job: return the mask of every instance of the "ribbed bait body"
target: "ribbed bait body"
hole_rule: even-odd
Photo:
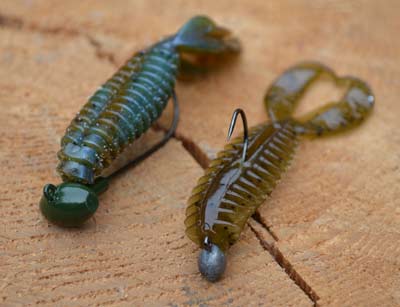
[[[62,147],[58,154],[60,162],[57,169],[64,181],[71,181],[92,184],[97,176],[130,144],[144,133],[160,116],[172,94],[179,65],[179,54],[173,44],[168,40],[136,54],[109,80],[92,96],[73,120],[61,142]]]
[[[368,85],[361,80],[353,77],[338,77],[327,67],[318,63],[304,63],[293,67],[282,74],[269,88],[264,100],[267,111],[272,121],[250,129],[247,140],[249,145],[245,151],[243,137],[236,138],[223,149],[211,163],[204,176],[200,178],[189,199],[185,223],[187,236],[203,249],[199,261],[200,271],[211,281],[217,280],[223,273],[225,266],[224,252],[237,241],[249,218],[271,193],[292,159],[298,140],[303,137],[313,138],[331,135],[346,131],[360,124],[371,112],[375,99]],[[337,85],[347,87],[347,91],[340,101],[330,103],[298,119],[291,116],[299,100],[312,83],[323,77],[327,77]]]
[[[186,232],[190,239],[201,247],[206,237],[213,243],[218,245],[222,250],[226,250],[238,240],[241,232],[249,218],[273,190],[292,157],[297,144],[297,135],[294,130],[293,123],[289,121],[277,129],[271,124],[265,124],[252,128],[249,135],[249,144],[246,161],[242,163],[243,138],[237,138],[225,147],[212,162],[205,174],[198,182],[197,187],[193,190],[186,213]]]
[[[99,204],[97,195],[106,189],[109,177],[115,175],[119,170],[106,178],[102,178],[103,171],[123,152],[125,148],[146,132],[161,115],[171,97],[174,103],[174,118],[170,129],[161,141],[138,157],[132,160],[131,164],[140,161],[165,144],[175,131],[179,115],[175,90],[175,82],[178,75],[184,73],[185,67],[190,67],[193,71],[207,68],[201,59],[210,59],[210,63],[219,62],[240,51],[239,42],[229,34],[228,30],[217,25],[206,16],[194,16],[176,33],[135,54],[106,82],[93,94],[71,122],[61,142],[61,148],[58,154],[59,162],[57,170],[64,182],[57,186],[50,184],[45,185],[40,203],[41,212],[49,220],[59,225],[71,227],[79,226],[93,215]]]

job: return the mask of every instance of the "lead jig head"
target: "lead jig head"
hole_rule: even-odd
[[[91,217],[92,217],[99,205],[98,196],[95,188],[78,183],[63,183],[57,186],[51,184],[47,184],[44,186],[43,193],[40,203],[40,209],[43,215],[51,222],[60,226],[67,227],[76,227],[80,226]]]
[[[210,242],[207,237],[204,243],[204,247],[201,251],[199,255],[198,262],[198,268],[201,273],[208,281],[213,282],[218,281],[222,276],[226,268],[226,257],[223,251],[216,245]]]

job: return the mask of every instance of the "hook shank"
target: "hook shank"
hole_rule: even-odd
[[[245,113],[242,109],[238,108],[233,113],[228,132],[227,141],[229,141],[232,135],[233,131],[235,127],[236,121],[239,114],[241,116],[244,129],[244,142],[242,156],[242,162],[246,161],[248,145],[249,140],[248,139],[248,130],[247,119]]]

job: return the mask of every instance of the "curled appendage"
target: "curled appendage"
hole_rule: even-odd
[[[241,49],[239,41],[231,35],[231,32],[227,29],[218,25],[208,17],[204,16],[195,16],[186,23],[174,37],[173,42],[181,56],[180,76],[207,71],[211,67],[217,67],[223,60],[231,58],[231,56],[239,53]]]
[[[369,86],[361,80],[353,77],[346,77],[342,78],[334,77],[338,84],[339,83],[346,85],[349,88],[340,101],[328,104],[298,119],[295,129],[299,134],[312,137],[316,137],[335,134],[349,130],[361,124],[366,117],[371,113],[375,100],[375,98]]]
[[[273,122],[283,121],[292,118],[293,113],[300,99],[313,82],[324,75],[334,76],[334,73],[327,67],[318,63],[311,62],[309,63],[302,63],[288,69],[277,79],[276,79],[268,89],[264,98],[264,104],[270,119]]]
[[[231,53],[236,53],[240,51],[240,45],[238,40],[231,36],[231,32],[227,29],[216,24],[216,23],[206,16],[195,16],[188,21],[178,32],[173,39],[173,43],[177,48],[179,52],[184,52],[202,54],[218,54],[225,55]]]
[[[200,252],[198,260],[198,266],[199,270],[204,277],[209,281],[214,282],[219,280],[222,276],[225,270],[226,266],[226,258],[224,253],[218,246],[214,244],[209,241],[207,236],[204,243],[204,248]]]
[[[363,81],[354,77],[338,77],[330,68],[318,63],[302,63],[291,68],[284,72],[270,87],[267,91],[264,100],[265,105],[270,118],[273,122],[278,123],[291,118],[295,108],[300,99],[308,89],[310,85],[320,78],[326,77],[332,80],[336,85],[348,87],[343,97],[340,101],[327,104],[308,114],[296,120],[295,129],[298,134],[313,137],[324,135],[330,135],[346,131],[360,124],[370,113],[374,104],[375,98],[369,86]]]

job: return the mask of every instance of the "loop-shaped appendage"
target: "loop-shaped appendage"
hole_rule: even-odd
[[[335,82],[344,84],[349,88],[340,101],[327,104],[299,118],[296,122],[295,129],[299,134],[307,136],[316,137],[327,135],[331,135],[349,130],[361,124],[366,117],[371,113],[375,100],[375,98],[369,86],[362,80],[352,77],[345,77],[341,78],[335,77]]]
[[[179,51],[190,53],[203,54],[221,54],[236,53],[240,51],[240,45],[237,39],[232,37],[229,30],[226,29],[217,25],[209,18],[205,16],[195,16],[188,21],[178,32],[174,38],[173,43]]]
[[[327,77],[333,81],[336,85],[347,87],[347,91],[340,101],[329,103],[295,120],[295,129],[298,134],[314,137],[324,135],[329,135],[339,133],[352,128],[360,124],[370,113],[374,104],[375,98],[369,86],[363,81],[354,77],[338,77],[330,68],[318,63],[302,63],[291,68],[283,73],[272,85],[268,90],[264,99],[265,106],[270,118],[274,122],[278,122],[290,119],[298,102],[313,82],[322,77]]]

